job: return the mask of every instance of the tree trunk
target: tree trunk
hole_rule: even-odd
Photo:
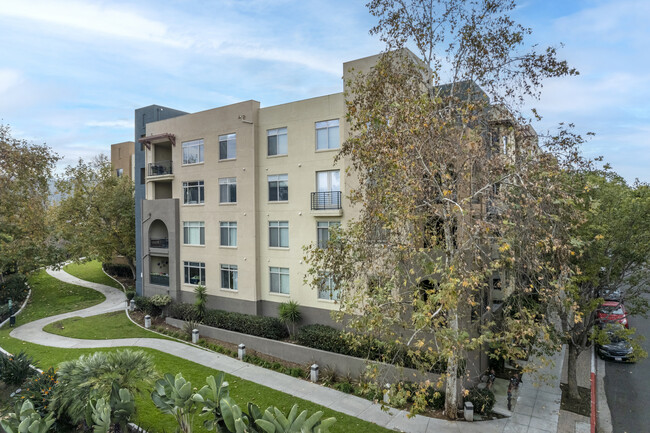
[[[457,353],[452,353],[447,360],[445,398],[445,414],[448,418],[453,420],[457,419],[458,409],[458,385],[457,387],[458,379],[457,375],[458,363],[458,357]],[[458,318],[457,311],[455,308],[448,311],[448,315],[449,325],[453,331],[454,336],[457,340],[458,332]]]
[[[578,351],[574,344],[569,343],[568,346],[569,351],[568,356],[568,383],[569,395],[570,399],[578,401],[580,398],[578,390],[577,377],[577,365]]]
[[[132,273],[132,276],[135,281],[136,278],[136,268],[134,262],[131,258],[127,258],[127,263]]]

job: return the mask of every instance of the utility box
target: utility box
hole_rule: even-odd
[[[473,403],[468,401],[464,403],[464,417],[466,421],[472,422],[473,420],[473,411],[474,413]]]

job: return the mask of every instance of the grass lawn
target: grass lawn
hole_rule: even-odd
[[[85,318],[79,317],[73,317],[47,325],[44,329],[44,331],[54,334],[72,338],[104,340],[108,339],[131,338],[150,338],[171,339],[157,333],[149,331],[138,326],[131,322],[123,311],[117,311],[100,315]]]
[[[31,296],[25,309],[17,318],[18,325],[30,322],[38,319],[89,307],[100,303],[105,300],[105,296],[95,290],[62,282],[52,277],[43,270],[42,270],[30,276],[28,282],[32,290]]]
[[[122,289],[121,285],[112,279],[103,272],[101,262],[94,260],[78,264],[79,263],[72,263],[65,266],[63,270],[74,276],[83,280],[102,284],[119,289]]]
[[[42,271],[29,278],[32,289],[32,298],[28,306],[18,318],[18,323],[24,323],[44,317],[87,307],[103,301],[103,295],[89,289],[79,287],[60,282]],[[307,410],[311,413],[322,409],[326,417],[335,416],[338,422],[331,428],[331,432],[388,432],[388,430],[373,424],[323,407],[272,389],[232,376],[226,377],[230,385],[231,395],[244,410],[249,401],[256,403],[263,410],[272,405],[277,407],[287,413],[294,403],[298,404],[300,410]],[[67,360],[74,359],[82,355],[96,352],[99,349],[65,349],[48,347],[24,342],[8,336],[12,328],[0,328],[0,347],[15,354],[23,349],[36,360],[40,368],[46,369]],[[192,386],[199,388],[203,386],[206,376],[217,373],[210,368],[151,349],[141,349],[153,356],[157,371],[162,375],[167,372],[174,374],[181,372],[186,379],[192,382]],[[138,412],[135,422],[151,432],[175,431],[176,425],[171,415],[162,415],[154,406],[149,395],[136,397]],[[196,432],[206,432],[202,425],[203,419],[197,416],[194,422]],[[101,351],[113,351],[119,348],[108,348]],[[93,325],[97,330],[103,327]],[[86,328],[87,334],[92,328]]]

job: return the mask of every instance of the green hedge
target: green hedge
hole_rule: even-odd
[[[282,340],[288,338],[289,335],[286,326],[277,318],[244,314],[219,310],[207,310],[204,319],[200,322],[204,325],[260,337],[276,340]],[[198,311],[195,305],[178,303],[168,306],[166,312],[168,316],[181,320],[188,321],[198,321],[199,317]]]
[[[343,332],[330,326],[317,324],[304,326],[299,329],[296,338],[297,342],[301,345],[313,348],[375,361],[379,361],[409,368],[420,369],[418,363],[426,366],[429,372],[440,374],[446,371],[446,361],[442,359],[436,359],[432,356],[426,355],[416,358],[408,354],[408,349],[404,346],[390,344],[371,338],[363,338],[352,344],[343,337]],[[458,376],[464,373],[466,363],[464,359],[459,363]]]
[[[133,299],[135,303],[136,308],[144,313],[153,317],[157,317],[161,315],[162,311],[161,307],[154,305],[150,298],[139,296],[135,296]]]

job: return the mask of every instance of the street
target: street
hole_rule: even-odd
[[[606,361],[606,368],[605,387],[608,404],[611,412],[613,429],[613,433],[630,433],[650,431],[650,413],[647,406],[650,401],[650,359],[645,359],[635,364],[628,364]],[[632,316],[630,320],[630,327],[637,328],[637,333],[646,337],[643,346],[646,351],[650,352],[650,319]]]

